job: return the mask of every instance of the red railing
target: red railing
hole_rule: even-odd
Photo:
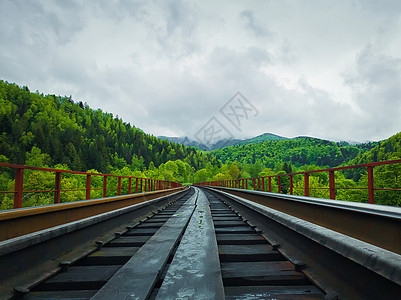
[[[278,193],[281,193],[283,187],[289,188],[289,194],[293,195],[294,188],[293,183],[293,176],[298,175],[304,175],[304,195],[309,197],[311,189],[324,189],[329,190],[330,195],[330,199],[336,199],[336,190],[343,189],[359,189],[368,190],[368,202],[373,204],[375,201],[375,190],[397,191],[401,191],[401,189],[395,188],[379,188],[374,186],[374,177],[373,168],[376,166],[395,164],[401,164],[401,159],[396,160],[386,161],[348,166],[325,169],[314,170],[310,171],[284,174],[266,176],[254,178],[237,179],[205,182],[201,183],[194,183],[198,185],[217,186],[244,189],[248,189],[248,182],[252,182],[252,186],[254,190],[272,192],[272,178],[277,178],[277,185]],[[358,168],[367,168],[367,179],[368,183],[366,187],[336,187],[335,176],[335,172],[344,170],[355,169]],[[311,173],[321,173],[324,172],[328,172],[329,178],[329,187],[309,187],[309,178]],[[289,177],[289,186],[283,186],[281,183],[283,177]],[[265,182],[267,178],[267,185],[268,189],[266,191],[266,186]]]
[[[92,173],[73,171],[47,168],[43,168],[4,163],[0,163],[0,167],[15,169],[15,185],[13,191],[0,191],[0,194],[14,194],[14,208],[22,208],[23,193],[35,193],[54,192],[54,203],[60,203],[60,196],[61,192],[80,191],[86,191],[86,200],[91,199],[91,190],[103,190],[103,197],[107,197],[107,190],[112,189],[117,189],[117,195],[121,195],[123,189],[127,189],[128,193],[127,194],[160,190],[178,187],[182,184],[170,181],[147,178],[136,177],[106,174]],[[46,190],[38,190],[28,191],[24,190],[24,170],[31,170],[48,172],[52,172],[55,174],[54,185],[54,189]],[[66,174],[64,173],[82,175],[86,176],[86,184],[85,188],[71,189],[62,189],[61,182],[62,174]],[[92,187],[92,176],[103,176],[103,188]],[[107,184],[108,178],[117,178],[117,187],[108,187]],[[128,187],[122,187],[122,179],[128,179]]]

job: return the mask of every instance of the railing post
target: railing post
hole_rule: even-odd
[[[279,176],[277,177],[278,181],[278,193],[281,193],[281,176]]]
[[[15,185],[14,204],[14,208],[20,208],[22,207],[23,189],[23,181],[24,169],[22,168],[16,168],[15,171]]]
[[[138,178],[136,178],[135,185],[135,193],[138,193]]]
[[[272,192],[272,179],[269,175],[268,180],[268,192]]]
[[[143,189],[143,180],[144,179],[140,178],[140,193],[142,193]]]
[[[121,194],[121,177],[118,177],[118,190],[117,193],[119,197]]]
[[[336,200],[335,199],[336,195],[335,186],[335,176],[334,171],[329,171],[329,185],[330,195],[330,199]]]
[[[304,195],[308,197],[309,197],[310,193],[309,195],[309,173],[305,173],[304,176]]]
[[[248,189],[248,179],[244,179],[245,181],[245,189]]]
[[[107,176],[104,176],[103,179],[103,197],[106,197],[107,195]]]
[[[132,180],[131,176],[128,180],[128,194],[131,194],[132,192]]]
[[[261,184],[259,176],[258,178],[258,191],[262,190],[261,189]]]
[[[369,166],[367,167],[368,177],[368,186],[369,202],[370,204],[374,204],[374,181],[373,166]]]
[[[290,179],[289,177],[290,192],[290,195],[293,195],[293,175],[289,175]]]
[[[60,203],[60,196],[61,178],[61,172],[56,172],[55,175],[55,186],[54,199],[54,203]]]
[[[262,182],[262,191],[265,192],[265,178],[263,177],[261,178]]]
[[[91,175],[89,174],[87,174],[86,181],[86,200],[89,200],[91,197]]]
[[[256,190],[256,179],[254,178],[252,179],[253,185],[253,190]]]

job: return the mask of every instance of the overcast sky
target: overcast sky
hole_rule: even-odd
[[[92,108],[110,112],[153,135],[184,136],[194,137],[213,120],[233,136],[239,138],[250,137],[269,132],[289,137],[305,135],[335,140],[354,140],[359,141],[383,139],[401,131],[401,0],[291,1],[141,1],[119,0],[87,1],[53,0],[0,0],[0,79],[28,86],[31,91],[38,90],[44,94],[71,95],[75,101],[87,102]],[[248,100],[241,102],[246,108],[229,114],[223,108],[240,108],[231,99],[238,91]]]

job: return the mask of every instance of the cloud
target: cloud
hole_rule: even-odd
[[[343,75],[345,83],[352,88],[354,100],[360,111],[360,121],[358,125],[358,131],[369,131],[374,140],[401,130],[401,120],[399,117],[401,113],[401,58],[392,57],[384,54],[372,44],[368,44],[357,54],[354,69]]]
[[[360,140],[385,138],[400,130],[399,116],[400,110],[401,44],[398,37],[401,27],[399,16],[401,9],[398,1],[387,1],[384,6],[374,1],[302,2],[285,1],[203,2],[187,1],[132,1],[124,0],[87,2],[83,1],[42,1],[2,0],[0,4],[0,78],[46,93],[72,95],[74,100],[86,102],[93,108],[110,112],[154,135],[194,135],[213,116],[220,119],[235,137],[250,137],[267,131],[288,136],[309,135],[323,138]],[[261,112],[258,116],[247,121],[239,133],[218,111],[238,90]]]
[[[270,31],[262,26],[259,25],[255,19],[254,12],[251,10],[245,10],[240,13],[240,18],[244,21],[246,28],[250,30],[256,37],[265,37],[271,35]]]

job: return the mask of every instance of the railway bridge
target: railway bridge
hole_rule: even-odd
[[[401,299],[401,208],[367,203],[359,203],[292,195],[272,192],[264,186],[265,180],[251,179],[253,189],[246,189],[246,182],[211,182],[189,186],[182,186],[176,183],[141,178],[115,177],[117,195],[106,197],[110,190],[111,175],[81,173],[86,177],[85,200],[63,204],[60,179],[66,171],[46,169],[55,176],[55,188],[46,192],[54,193],[54,204],[26,208],[20,206],[23,195],[23,174],[26,170],[39,168],[2,164],[15,170],[15,190],[2,192],[13,194],[15,209],[0,212],[0,299],[249,299]],[[93,176],[103,176],[103,198],[91,199]],[[373,182],[366,189],[374,189]]]

